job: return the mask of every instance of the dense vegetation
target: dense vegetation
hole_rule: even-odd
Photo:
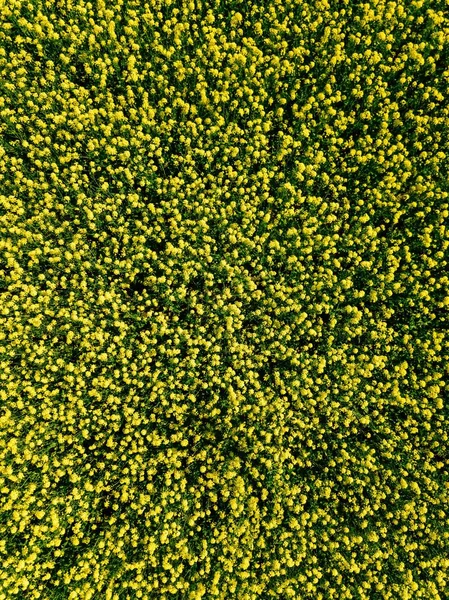
[[[448,599],[449,595],[449,467],[448,463],[449,283],[449,10],[445,1],[217,0],[211,2],[168,0],[1,0],[0,17],[0,600],[196,600]]]

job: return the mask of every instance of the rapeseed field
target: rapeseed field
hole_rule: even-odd
[[[90,0],[0,0],[0,600],[384,600],[449,599],[449,178],[449,6],[446,0]]]

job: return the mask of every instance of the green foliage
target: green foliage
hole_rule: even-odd
[[[160,1],[0,0],[0,600],[126,600],[267,599],[442,600],[448,597],[449,543],[448,510],[449,218],[449,23],[446,3],[430,0],[353,2],[332,0],[200,2]]]

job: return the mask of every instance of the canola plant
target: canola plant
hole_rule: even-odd
[[[444,0],[191,0],[0,0],[0,600],[344,600],[446,600],[449,596],[449,455],[448,451],[449,319],[449,5]]]

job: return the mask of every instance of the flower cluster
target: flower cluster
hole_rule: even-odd
[[[206,600],[445,599],[449,592],[449,456],[448,449],[449,315],[449,15],[441,0],[341,0],[191,1],[167,0],[3,0],[0,21],[0,600]]]

